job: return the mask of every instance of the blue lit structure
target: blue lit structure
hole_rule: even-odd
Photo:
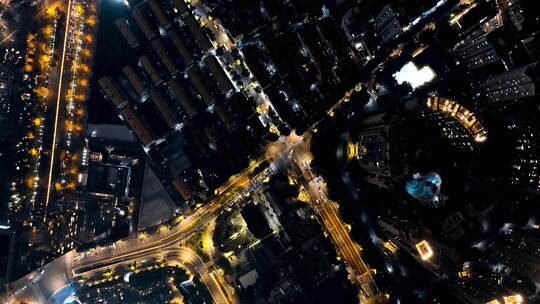
[[[405,188],[410,195],[423,202],[430,202],[434,203],[439,201],[440,190],[442,182],[440,175],[434,172],[429,173],[424,175],[418,173],[413,175],[413,179],[407,182]]]

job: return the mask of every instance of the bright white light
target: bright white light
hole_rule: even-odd
[[[115,0],[115,2],[121,3],[125,5],[125,6],[129,8],[130,6],[128,0]]]
[[[487,138],[486,136],[478,135],[475,137],[475,141],[478,142],[484,142]]]
[[[125,274],[123,278],[125,282],[128,282],[129,284],[130,277],[133,273],[134,272],[129,272]]]
[[[420,69],[412,62],[409,62],[403,66],[400,71],[396,72],[393,76],[400,85],[406,82],[410,83],[413,89],[413,90],[433,80],[436,76],[432,69],[428,66],[425,66]]]

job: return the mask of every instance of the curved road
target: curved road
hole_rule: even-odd
[[[268,168],[259,173],[253,173],[254,169],[265,160],[286,161],[291,171],[304,187],[310,199],[309,205],[316,211],[325,230],[331,237],[339,253],[345,260],[354,283],[360,288],[364,300],[380,295],[374,282],[369,268],[364,262],[361,255],[361,247],[351,239],[346,226],[339,215],[337,204],[328,199],[324,183],[315,176],[307,164],[312,158],[305,138],[294,135],[283,137],[278,142],[267,146],[266,155],[257,161],[253,161],[247,169],[233,177],[217,190],[214,197],[186,218],[173,221],[177,223],[171,228],[164,226],[154,234],[119,241],[106,247],[100,247],[80,253],[73,251],[67,254],[13,283],[8,285],[8,293],[2,303],[17,303],[21,301],[29,303],[46,303],[53,293],[80,278],[85,279],[142,261],[164,259],[169,262],[182,264],[191,272],[199,275],[216,303],[232,304],[237,301],[234,295],[234,288],[227,285],[220,270],[210,271],[197,254],[190,249],[182,246],[184,240],[191,236],[213,220],[224,209],[234,204],[238,204],[271,173]]]
[[[236,301],[232,293],[233,289],[227,285],[220,272],[216,271],[209,272],[198,256],[187,248],[180,249],[180,243],[207,224],[217,216],[222,209],[234,204],[240,203],[252,187],[256,185],[270,173],[267,169],[257,174],[251,172],[265,160],[251,162],[247,169],[229,179],[224,185],[217,189],[216,194],[213,198],[186,218],[181,219],[173,228],[150,235],[138,238],[132,238],[118,241],[106,247],[100,247],[79,253],[72,251],[22,278],[8,285],[6,294],[0,299],[1,303],[47,303],[53,294],[58,290],[80,278],[88,278],[137,261],[161,258],[169,259],[176,257],[176,261],[187,266],[193,266],[190,271],[200,275],[216,303],[235,303]]]

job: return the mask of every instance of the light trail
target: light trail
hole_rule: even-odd
[[[141,238],[132,238],[115,242],[114,246],[100,247],[79,253],[72,251],[45,266],[44,273],[63,283],[63,286],[79,279],[85,280],[107,271],[114,271],[119,267],[129,266],[133,262],[154,260],[162,258],[171,259],[170,253],[190,249],[183,247],[183,241],[216,218],[221,210],[234,206],[239,206],[252,189],[272,173],[268,168],[262,172],[253,174],[253,170],[264,161],[280,158],[287,160],[292,167],[297,166],[296,172],[309,194],[310,205],[319,216],[324,228],[328,231],[334,243],[346,262],[354,283],[361,288],[363,299],[381,296],[373,280],[370,269],[362,260],[361,247],[350,238],[346,225],[340,218],[337,204],[328,199],[326,188],[320,193],[316,184],[309,182],[316,177],[311,170],[297,163],[312,159],[313,155],[307,149],[305,136],[298,136],[294,133],[289,136],[281,138],[278,142],[267,145],[259,157],[250,162],[250,166],[240,173],[232,176],[216,191],[216,195],[195,212],[179,221],[173,219],[174,226],[163,231],[159,231],[154,234],[146,234]],[[236,303],[234,290],[222,276],[221,271],[212,271],[213,278],[199,256],[184,252],[178,264],[186,266],[196,260],[201,262],[193,266],[192,273],[197,273],[217,303]],[[44,288],[28,289],[27,286],[33,286],[38,270],[10,284],[7,296],[14,300],[27,299],[34,300],[44,296],[48,297],[50,292],[59,288]],[[298,155],[294,159],[290,159],[291,151]]]
[[[261,158],[243,172],[231,178],[229,182],[220,187],[216,197],[202,208],[192,214],[189,219],[180,221],[178,226],[172,227],[168,231],[149,236],[143,239],[132,239],[116,242],[114,248],[108,247],[102,247],[82,253],[72,251],[65,255],[62,261],[55,260],[55,266],[65,271],[60,273],[53,270],[45,271],[50,266],[45,266],[44,273],[54,274],[56,279],[64,285],[77,278],[84,278],[93,276],[105,270],[113,270],[134,261],[145,261],[149,259],[162,257],[165,253],[174,249],[179,250],[178,247],[184,239],[215,218],[222,209],[237,204],[242,201],[231,197],[243,197],[251,191],[252,181],[262,179],[261,173],[253,177],[249,171],[263,161],[270,158]],[[345,225],[340,218],[337,204],[327,199],[327,193],[318,193],[317,188],[308,187],[311,198],[320,198],[321,203],[313,202],[309,205],[318,213],[325,227],[331,232],[335,231],[334,243],[349,264],[356,276],[355,282],[361,286],[367,296],[377,292],[376,288],[370,289],[372,282],[370,271],[361,259],[361,247],[350,239]],[[221,271],[215,271],[209,272],[202,260],[195,254],[183,252],[181,263],[193,263],[193,273],[198,273],[210,292],[214,299],[221,303],[235,303],[234,288],[226,286],[227,282],[222,277]],[[58,89],[53,138],[53,144],[47,189],[46,208],[50,200],[52,179],[54,164],[62,88],[63,73],[65,65],[71,13],[73,0],[69,0],[68,4],[66,25]],[[23,290],[24,295],[36,299],[39,295],[43,295],[58,288],[36,289],[24,291],[27,286],[34,286],[35,282],[34,278],[35,272],[15,282],[10,296],[19,298],[18,291]],[[289,152],[297,146],[303,138],[297,136],[294,141],[288,141],[283,152]],[[306,175],[312,175],[311,170],[300,170],[300,175],[307,181]],[[272,150],[271,144],[267,149]]]
[[[282,140],[285,145],[269,144],[265,153],[241,173],[234,176],[220,188],[216,196],[199,209],[169,230],[146,236],[142,239],[134,238],[116,242],[114,246],[100,247],[81,253],[72,251],[63,256],[63,260],[57,260],[45,266],[48,281],[59,281],[54,287],[45,289],[24,289],[35,281],[35,276],[39,270],[13,283],[9,296],[15,299],[37,299],[51,291],[82,278],[91,278],[105,271],[111,271],[134,263],[162,258],[174,262],[174,256],[169,255],[176,252],[179,264],[192,267],[190,271],[198,274],[216,303],[231,304],[236,302],[234,288],[223,278],[220,270],[214,268],[209,270],[202,260],[188,248],[182,247],[183,241],[213,220],[220,211],[233,205],[241,205],[242,199],[250,190],[271,173],[266,170],[260,173],[253,173],[253,169],[266,159],[290,155],[292,150],[301,154],[299,158],[294,159],[291,165],[296,165],[297,161],[311,159],[311,155],[305,151],[307,147],[301,143],[304,138],[294,134]],[[299,165],[296,171],[308,190],[311,201],[310,205],[319,215],[322,222],[351,271],[353,282],[359,286],[363,293],[363,298],[367,299],[378,292],[367,266],[362,260],[360,246],[349,237],[347,229],[339,215],[337,204],[328,200],[326,190],[319,192],[316,184],[308,182],[315,177],[312,171]]]
[[[234,299],[232,299],[232,296],[227,292],[225,284],[223,281],[223,277],[216,271],[212,271],[209,275],[213,282],[216,287],[217,287],[219,294],[223,300],[227,303],[234,303]]]
[[[52,173],[54,166],[54,162],[56,146],[56,141],[58,126],[58,121],[60,108],[63,74],[65,63],[66,55],[67,43],[69,36],[69,28],[71,16],[71,12],[72,0],[68,0],[68,6],[66,16],[66,24],[65,29],[61,64],[60,69],[60,73],[58,83],[57,97],[55,114],[55,118],[52,143],[50,164],[49,168],[46,199],[45,204],[44,221],[46,220],[47,214],[47,209],[50,198],[51,190],[52,177]]]

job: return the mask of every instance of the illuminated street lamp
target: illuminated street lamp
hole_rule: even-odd
[[[52,7],[48,7],[46,11],[47,15],[52,16],[50,17],[54,17],[56,15],[56,11],[54,7],[50,6]]]

